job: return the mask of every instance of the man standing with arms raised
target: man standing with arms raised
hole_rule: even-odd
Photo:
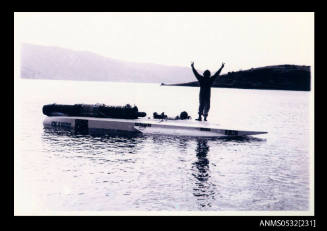
[[[198,73],[194,67],[194,62],[191,63],[192,70],[200,85],[200,89],[199,100],[200,101],[199,110],[198,115],[199,113],[198,121],[202,121],[202,115],[204,116],[204,120],[207,121],[207,118],[210,107],[211,86],[219,75],[224,66],[223,62],[219,70],[211,77],[211,74],[209,70],[204,71],[203,76],[202,76]]]

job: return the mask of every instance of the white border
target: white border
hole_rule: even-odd
[[[193,215],[202,216],[314,216],[314,153],[314,102],[314,60],[311,65],[311,81],[310,104],[310,168],[310,188],[309,211],[107,211],[103,212],[87,211],[19,211],[14,207],[14,216],[32,216],[36,215],[41,216],[94,216],[164,216],[195,216]],[[17,89],[22,87],[17,80],[19,79],[20,55],[20,47],[21,43],[15,35],[14,42],[14,90],[14,95],[18,95]],[[19,174],[19,169],[14,167],[14,186],[19,186],[17,177]],[[17,97],[14,97],[14,115],[19,112]],[[14,140],[18,139],[19,131],[18,127],[14,125]],[[14,166],[16,166],[19,161],[16,154],[14,157]],[[15,187],[14,198],[18,196],[17,187]],[[15,12],[14,15],[15,19],[20,13]],[[314,50],[312,52],[312,59],[314,59]],[[14,116],[14,123],[18,117]],[[17,146],[14,149],[17,155]]]

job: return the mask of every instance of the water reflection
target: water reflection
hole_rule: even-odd
[[[178,141],[178,147],[181,153],[185,153],[186,155],[186,151],[188,147],[189,141],[192,139],[185,137],[181,137]]]
[[[104,135],[86,135],[76,134],[72,132],[66,131],[61,131],[49,129],[45,129],[41,137],[45,145],[46,150],[45,151],[58,153],[62,152],[62,156],[68,153],[79,153],[85,154],[85,157],[89,157],[90,155],[103,156],[109,156],[106,154],[136,154],[141,148],[142,150],[142,145],[140,145],[145,139],[142,135],[126,134]]]
[[[221,142],[227,142],[244,143],[261,142],[265,142],[266,140],[267,139],[251,136],[239,136],[241,137],[235,136],[237,137],[222,137],[216,138]]]
[[[197,161],[194,162],[192,167],[193,169],[193,175],[195,179],[195,182],[193,190],[193,194],[196,198],[198,202],[201,207],[211,207],[212,203],[215,199],[215,193],[214,184],[210,182],[210,178],[209,161],[207,155],[209,151],[208,140],[206,139],[198,139],[197,142],[196,153]]]
[[[176,141],[176,137],[167,135],[156,135],[158,134],[154,135],[146,134],[145,136],[151,140],[152,140],[153,144],[159,145],[163,145],[163,144],[167,145],[171,145],[175,143]]]

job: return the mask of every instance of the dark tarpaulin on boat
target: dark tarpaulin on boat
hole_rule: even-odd
[[[147,113],[143,112],[139,112],[136,106],[132,107],[132,106],[128,104],[124,106],[109,106],[102,104],[97,104],[93,105],[87,104],[76,104],[72,105],[56,104],[49,104],[43,106],[42,110],[44,115],[51,116],[75,116],[88,117],[111,118],[133,119],[137,119],[139,117],[145,117]]]

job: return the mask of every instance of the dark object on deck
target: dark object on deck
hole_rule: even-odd
[[[153,113],[153,118],[156,119],[167,119],[167,115],[163,114],[165,113],[163,112],[160,114],[159,114],[156,112]]]
[[[190,116],[187,115],[189,114],[185,111],[184,111],[180,113],[180,118],[181,120],[190,119]]]
[[[184,120],[189,119],[191,118],[186,111],[184,111],[180,113],[180,115],[173,118],[171,117],[169,117],[162,112],[163,113],[159,114],[156,112],[153,113],[153,118],[155,119],[159,119],[174,120]]]
[[[86,104],[65,105],[57,104],[47,104],[49,105],[44,105],[42,110],[44,115],[51,116],[73,116],[88,117],[111,118],[132,119],[136,119],[139,117],[145,117],[147,113],[143,112],[139,112],[136,106],[132,107],[128,104],[124,106],[107,106],[103,104],[90,105]]]

